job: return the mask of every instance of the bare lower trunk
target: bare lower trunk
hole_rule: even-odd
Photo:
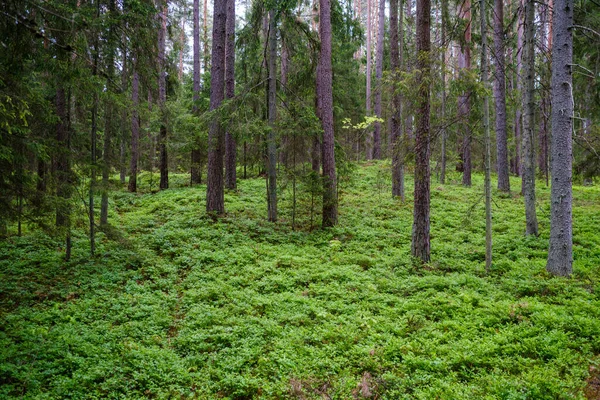
[[[67,103],[64,89],[59,86],[56,90],[56,98],[55,103],[58,120],[56,128],[56,139],[59,146],[58,152],[55,159],[56,191],[58,202],[56,213],[56,226],[65,234],[66,242],[66,248],[65,259],[70,260],[71,242],[71,237],[70,233],[71,223],[70,218],[71,210],[70,203],[71,191],[70,178],[71,174],[70,167],[70,135],[68,125]]]
[[[367,22],[366,55],[366,115],[371,116],[371,68],[372,26],[372,20],[371,16],[372,12],[372,0],[367,0]],[[365,148],[367,160],[371,160],[373,156],[374,135],[372,130],[368,127],[366,138]]]
[[[320,99],[321,108],[320,114],[323,130],[322,158],[323,172],[323,202],[322,227],[329,227],[337,224],[337,184],[335,163],[334,140],[332,66],[332,38],[331,15],[331,5],[330,0],[320,0],[320,7],[319,30],[321,40],[321,44],[318,63],[319,65],[317,79],[319,82],[317,95]]]
[[[376,53],[376,81],[375,116],[381,119],[382,115],[382,88],[381,90],[383,73],[383,46],[385,19],[385,0],[379,0],[379,12],[378,31]],[[381,132],[382,124],[378,120],[375,124],[373,139],[373,159],[381,159]]]
[[[159,81],[158,85],[159,93],[159,104],[161,115],[161,123],[158,140],[160,156],[159,160],[160,178],[159,186],[161,190],[167,189],[169,185],[168,178],[168,160],[167,147],[166,94],[166,71],[165,48],[167,13],[168,8],[165,0],[160,15],[161,21],[161,27],[159,31],[159,55]]]
[[[486,248],[485,267],[487,272],[490,271],[492,263],[492,214],[491,203],[492,199],[491,186],[491,141],[489,123],[489,96],[484,94],[483,117],[484,138],[485,154],[484,158],[485,170],[484,189],[486,224]],[[487,46],[487,29],[485,0],[480,0],[481,38],[481,80],[484,88],[488,89],[488,69]]]
[[[535,116],[534,89],[535,72],[534,65],[535,58],[534,49],[534,0],[526,0],[525,13],[525,35],[524,58],[523,56],[525,74],[523,87],[524,89],[523,106],[524,110],[522,151],[523,157],[523,193],[525,205],[526,225],[526,235],[538,235],[538,226],[536,213],[535,176],[534,127]]]
[[[461,123],[462,133],[463,137],[461,150],[462,168],[463,175],[462,180],[463,185],[467,186],[471,186],[471,146],[472,136],[470,124],[470,116],[471,108],[470,99],[471,93],[467,91],[462,93],[459,97],[458,102],[458,110]],[[466,27],[464,33],[464,40],[461,46],[458,58],[458,65],[461,74],[466,74],[470,70],[471,58],[470,46],[471,40],[471,4],[470,0],[466,0],[460,4],[459,17],[466,21]]]
[[[524,0],[518,0],[520,5],[518,10],[517,25],[517,53],[516,60],[517,64],[516,79],[517,91],[522,97],[523,93],[522,77],[523,75],[523,51],[524,47],[523,43],[524,29],[523,30],[524,22]],[[520,107],[517,107],[515,118],[515,171],[517,176],[522,176],[523,170],[522,162],[523,160],[521,149],[523,132],[523,114]]]
[[[573,40],[572,34],[573,16],[573,0],[555,0],[552,32],[553,38],[552,63],[552,142],[551,173],[552,177],[550,234],[548,260],[546,267],[547,271],[555,275],[567,276],[572,273],[573,254],[572,211],[572,160],[573,102],[572,84]]]
[[[495,122],[496,140],[498,187],[499,191],[509,192],[510,188],[508,158],[508,146],[506,122],[506,88],[505,65],[504,29],[503,22],[503,0],[495,0],[494,15],[494,37],[495,59],[496,70],[494,82],[494,91],[496,118]]]
[[[398,0],[390,0],[390,64],[393,77],[393,83],[391,88],[392,104],[392,110],[390,130],[390,134],[392,162],[392,197],[400,197],[404,202],[404,182],[403,159],[401,137],[402,99],[400,93],[395,90],[399,79],[400,67],[400,54],[398,33]],[[400,35],[402,38],[402,31]]]
[[[224,195],[223,172],[224,140],[224,131],[217,116],[212,121],[210,125],[208,140],[208,166],[206,208],[207,213],[219,215],[224,214]],[[214,6],[213,23],[213,32],[211,78],[210,110],[216,110],[221,104],[224,97],[225,82],[224,81],[225,59],[227,0],[215,0]]]
[[[440,184],[445,184],[446,178],[447,152],[447,136],[448,136],[446,124],[446,103],[447,99],[446,84],[446,29],[448,13],[448,0],[442,0],[442,17],[441,35],[442,39],[441,60],[441,69],[442,91],[441,107],[442,131],[441,156]]]
[[[130,171],[130,175],[128,189],[131,192],[137,192],[137,178],[139,154],[139,134],[140,130],[138,109],[139,105],[139,75],[135,66],[134,67],[132,82],[132,100],[131,133],[131,150]]]
[[[194,114],[198,114],[198,109],[197,102],[199,101],[200,85],[200,71],[201,67],[200,58],[200,22],[199,18],[200,10],[200,0],[194,0],[193,3],[193,98],[194,104],[193,108]],[[193,137],[192,142],[190,177],[190,181],[191,185],[197,184],[201,184],[201,152],[199,148],[199,144],[197,139]]]
[[[549,183],[548,179],[549,157],[549,138],[548,129],[550,97],[549,83],[551,74],[550,70],[552,62],[548,52],[542,52],[542,56],[545,58],[545,62],[543,62],[540,74],[540,80],[542,83],[540,93],[541,102],[539,107],[540,113],[538,135],[538,167],[541,174],[545,179],[547,187]],[[539,45],[542,49],[547,43],[547,27],[551,12],[547,4],[540,3],[539,10]]]
[[[417,81],[418,85],[415,154],[415,174],[414,207],[411,251],[413,256],[424,262],[429,262],[430,258],[430,169],[429,165],[430,153],[430,95],[429,91],[430,71],[430,19],[431,5],[430,0],[417,0],[417,7]]]
[[[268,220],[274,223],[277,219],[277,196],[276,173],[276,163],[277,159],[276,154],[275,129],[276,116],[276,68],[277,46],[277,25],[275,17],[275,10],[269,10],[269,34],[268,38],[269,44],[268,75],[268,111],[269,129],[267,137],[267,161],[268,183]]]
[[[228,0],[227,7],[226,35],[225,68],[225,95],[227,99],[233,98],[235,94],[235,4],[235,0]],[[236,175],[236,161],[237,151],[235,138],[231,132],[227,130],[225,138],[225,188],[235,191],[237,178]]]

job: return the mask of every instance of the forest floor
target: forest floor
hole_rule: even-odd
[[[571,279],[550,277],[545,271],[549,229],[549,189],[538,180],[538,213],[540,237],[524,237],[524,202],[518,193],[520,180],[512,179],[513,195],[494,194],[494,264],[488,275],[484,268],[483,176],[475,175],[473,188],[462,187],[456,174],[443,186],[433,179],[431,220],[432,262],[422,267],[410,259],[413,175],[407,174],[407,202],[390,199],[389,163],[358,166],[341,184],[339,226],[329,230],[311,229],[311,203],[313,225],[318,225],[318,203],[308,194],[306,181],[298,186],[296,230],[291,230],[292,184],[282,179],[279,223],[266,223],[265,181],[260,179],[239,180],[239,190],[225,194],[227,216],[215,222],[205,216],[205,186],[186,187],[187,175],[172,175],[170,190],[151,194],[148,173],[141,177],[143,194],[131,194],[119,189],[111,194],[110,230],[98,233],[97,254],[91,261],[83,216],[73,231],[73,260],[63,262],[64,250],[60,240],[38,231],[0,241],[0,398],[121,398],[342,399],[363,398],[396,399],[592,399],[600,356],[600,187],[574,186],[574,273]]]

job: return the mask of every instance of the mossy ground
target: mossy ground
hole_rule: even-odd
[[[274,225],[265,221],[266,209],[263,179],[240,180],[238,192],[226,193],[227,217],[215,222],[204,215],[205,186],[185,187],[187,175],[171,175],[171,190],[152,194],[112,193],[110,219],[115,228],[99,235],[97,256],[91,261],[84,225],[74,230],[74,259],[65,264],[60,241],[34,231],[0,242],[0,397],[51,398],[236,398],[345,399],[366,396],[383,399],[582,399],[590,369],[600,362],[600,193],[599,187],[574,187],[574,275],[571,279],[555,278],[545,273],[549,225],[549,190],[538,181],[538,215],[541,235],[537,238],[524,238],[524,213],[521,195],[494,195],[494,266],[488,275],[484,269],[484,224],[481,176],[475,176],[473,188],[461,187],[458,174],[445,185],[432,184],[432,263],[421,267],[410,259],[412,176],[407,177],[407,202],[390,199],[388,163],[358,166],[341,190],[340,226],[329,230],[311,229],[310,197],[298,199],[297,231],[291,231],[291,191],[289,184],[281,193],[281,221]],[[512,188],[518,188],[520,181],[513,179]]]

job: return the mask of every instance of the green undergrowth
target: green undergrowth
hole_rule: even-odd
[[[113,228],[98,233],[97,256],[91,260],[84,228],[73,231],[73,260],[66,263],[61,242],[38,232],[0,242],[0,398],[68,398],[333,399],[370,398],[387,399],[582,399],[591,364],[597,363],[600,350],[600,190],[596,187],[574,187],[574,275],[569,279],[550,277],[545,271],[549,226],[549,189],[538,183],[538,214],[541,236],[526,239],[522,196],[494,193],[494,263],[489,275],[484,270],[484,223],[481,176],[475,176],[473,188],[462,187],[456,174],[445,185],[431,184],[432,261],[423,267],[410,258],[412,215],[412,174],[406,183],[407,201],[393,200],[389,194],[389,163],[358,166],[340,190],[339,227],[325,230],[311,228],[320,219],[311,212],[315,200],[304,194],[298,196],[294,232],[291,228],[293,202],[289,185],[280,191],[280,222],[267,223],[264,179],[240,180],[238,191],[225,193],[227,216],[215,222],[205,216],[205,186],[187,187],[187,175],[174,175],[171,189],[158,193],[141,177],[142,194],[112,192],[110,216]]]

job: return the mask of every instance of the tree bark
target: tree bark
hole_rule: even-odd
[[[59,201],[57,206],[56,215],[56,226],[64,232],[66,240],[66,247],[65,260],[70,260],[71,242],[71,237],[70,230],[71,226],[70,217],[71,212],[70,201],[71,194],[70,147],[70,134],[68,126],[67,104],[64,87],[58,86],[56,90],[55,106],[58,118],[58,122],[56,126],[56,139],[59,147],[55,161],[56,187],[56,193]]]
[[[441,160],[440,183],[445,185],[446,177],[447,153],[447,141],[446,112],[447,93],[446,88],[446,34],[448,13],[448,0],[442,0],[441,33],[442,44],[441,57],[441,69],[442,91],[441,107],[442,131]]]
[[[402,100],[401,95],[397,88],[400,70],[400,55],[398,31],[398,0],[390,0],[390,64],[393,77],[393,83],[391,88],[392,106],[392,110],[390,130],[390,135],[392,159],[392,197],[399,197],[404,202],[404,178],[403,163],[401,125],[402,111]]]
[[[459,117],[463,133],[463,139],[461,151],[462,167],[463,176],[462,181],[463,185],[467,186],[471,186],[471,146],[472,136],[470,124],[470,118],[471,108],[470,99],[471,95],[470,91],[466,91],[459,96],[458,103],[458,109]],[[458,63],[459,71],[463,76],[470,70],[471,60],[471,53],[470,49],[471,43],[471,0],[464,0],[461,4],[459,14],[460,18],[466,20],[466,26],[463,39],[458,56]]]
[[[225,211],[224,206],[223,158],[224,154],[224,131],[217,116],[211,121],[208,138],[208,164],[206,210],[210,214],[222,215]],[[224,77],[225,63],[226,28],[227,6],[227,0],[215,0],[213,14],[213,33],[211,67],[211,83],[210,106],[211,111],[215,110],[220,107],[224,97],[225,81]]]
[[[105,115],[103,151],[102,155],[103,159],[102,166],[102,190],[101,201],[100,224],[102,226],[108,224],[108,204],[109,180],[111,161],[111,144],[113,133],[113,102],[109,99],[105,101]],[[107,65],[107,74],[109,78],[106,83],[108,89],[114,92],[115,88],[112,82],[114,75],[114,59],[116,51],[113,49],[109,50]],[[116,9],[116,4],[115,0],[109,1],[109,13],[113,17]],[[109,31],[109,40],[114,40],[114,31],[112,26]]]
[[[535,46],[534,25],[534,0],[526,0],[525,9],[525,42],[523,60],[525,73],[523,86],[524,90],[523,103],[524,110],[522,151],[523,159],[523,193],[525,205],[526,223],[526,235],[538,235],[538,226],[536,213],[535,174],[534,126],[535,116],[534,89],[535,71],[534,67],[535,57],[534,50]]]
[[[506,123],[506,86],[505,63],[505,50],[503,18],[503,0],[495,0],[494,5],[494,36],[495,62],[496,67],[494,83],[495,110],[496,114],[495,126],[496,136],[497,167],[498,183],[498,190],[506,192],[510,192],[510,188],[508,158],[508,147]]]
[[[132,103],[131,130],[131,148],[130,171],[130,175],[128,189],[131,192],[137,192],[137,178],[139,154],[139,136],[140,130],[138,106],[139,108],[139,75],[137,71],[137,67],[134,65],[133,69],[132,86],[132,95],[131,93]]]
[[[430,0],[417,0],[417,21],[416,25],[417,33],[416,37],[417,43],[417,83],[418,87],[415,153],[415,174],[414,207],[411,251],[413,256],[424,262],[430,261],[430,168],[429,164],[430,154],[430,92],[429,88],[430,76],[430,21],[431,5]]]
[[[552,115],[551,174],[552,178],[551,193],[551,210],[550,233],[548,260],[546,267],[547,271],[555,275],[568,276],[572,273],[573,254],[572,221],[572,156],[573,108],[572,76],[573,44],[572,28],[573,22],[573,0],[555,0],[552,33]]]
[[[549,138],[548,129],[550,98],[549,82],[551,77],[551,66],[552,62],[549,54],[544,47],[546,45],[548,33],[546,28],[551,14],[548,4],[540,3],[539,10],[539,19],[540,23],[539,30],[539,46],[541,49],[540,53],[546,61],[542,63],[540,78],[541,83],[540,88],[540,113],[538,135],[538,167],[548,186],[549,182],[549,164]]]
[[[367,27],[366,50],[366,115],[371,116],[371,68],[372,26],[372,0],[367,0]],[[369,160],[373,159],[374,141],[374,134],[370,127],[367,130],[365,150],[366,152],[366,159]]]
[[[382,87],[383,65],[384,38],[385,16],[385,0],[379,0],[379,10],[378,31],[376,51],[376,81],[375,116],[381,119],[382,115]],[[378,120],[375,125],[373,140],[373,159],[381,159],[381,132],[382,124]]]
[[[485,267],[487,272],[490,271],[492,263],[492,212],[491,203],[492,199],[491,184],[491,141],[489,123],[489,97],[486,93],[484,96],[483,115],[483,122],[485,153],[484,160],[485,168],[484,189],[485,205],[486,227],[486,246]],[[488,89],[488,68],[487,41],[486,0],[480,0],[481,39],[481,80],[485,89]]]
[[[269,129],[267,137],[267,167],[268,191],[267,195],[268,199],[268,220],[274,223],[277,219],[277,204],[276,163],[277,159],[276,154],[275,129],[276,129],[275,123],[277,118],[276,95],[277,84],[276,80],[277,72],[276,64],[277,52],[277,24],[275,16],[276,14],[274,9],[269,11],[269,32],[268,39],[269,45],[268,68],[268,91],[267,95],[268,103],[268,115]]]
[[[193,3],[193,99],[194,103],[193,110],[194,114],[198,114],[198,108],[197,104],[201,87],[200,84],[200,27],[199,14],[200,0],[194,0]],[[193,148],[191,152],[191,160],[190,181],[191,185],[197,184],[201,184],[201,154],[197,137],[193,139]]]
[[[168,178],[168,165],[167,142],[167,138],[166,83],[166,62],[165,47],[166,35],[167,15],[168,9],[167,0],[162,0],[162,10],[160,14],[161,24],[158,37],[159,37],[158,55],[159,59],[159,80],[158,84],[159,96],[159,104],[161,116],[161,124],[159,134],[159,150],[160,154],[159,159],[160,181],[159,186],[161,190],[167,189],[169,185]]]
[[[516,57],[517,67],[517,71],[516,81],[517,91],[522,97],[523,93],[522,79],[523,73],[523,51],[524,47],[523,43],[524,29],[524,0],[518,0],[519,3],[517,21],[517,53]],[[523,124],[523,114],[520,107],[516,107],[515,122],[515,150],[514,169],[517,176],[522,176],[522,165],[521,148]]]
[[[319,28],[321,44],[318,63],[319,65],[317,79],[319,82],[317,86],[321,106],[320,117],[322,122],[323,132],[322,155],[323,179],[323,202],[322,227],[330,227],[336,225],[338,216],[337,207],[337,187],[334,146],[334,139],[332,65],[332,38],[331,15],[331,0],[320,0],[320,9]]]
[[[235,94],[235,4],[235,0],[228,0],[227,7],[226,34],[225,67],[225,95],[227,99],[232,99]],[[225,136],[225,187],[231,190],[235,190],[237,186],[236,168],[237,152],[236,141],[234,135],[228,130]]]

